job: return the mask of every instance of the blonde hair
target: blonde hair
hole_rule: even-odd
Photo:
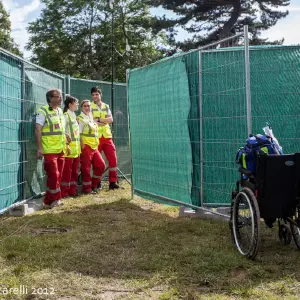
[[[87,102],[91,103],[90,102],[90,100],[86,99],[87,100],[82,100],[81,105],[81,109],[83,105],[83,104]]]

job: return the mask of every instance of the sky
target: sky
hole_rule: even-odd
[[[43,6],[39,0],[2,0],[4,7],[9,14],[12,26],[12,35],[15,41],[23,52],[25,57],[30,57],[30,53],[24,49],[25,46],[28,41],[29,35],[26,29],[29,22],[34,20],[39,17]],[[273,40],[285,38],[284,44],[287,45],[300,44],[300,30],[298,30],[300,11],[300,0],[291,0],[291,5],[287,8],[290,12],[286,18],[281,20],[273,27],[263,33],[262,37],[266,37]],[[166,16],[170,16],[171,14],[160,8],[152,10],[152,12],[158,15],[166,14]],[[184,40],[188,34],[184,30],[179,30],[177,37],[178,40]]]

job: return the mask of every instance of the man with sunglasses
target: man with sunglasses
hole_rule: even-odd
[[[44,167],[47,177],[47,186],[46,195],[44,201],[44,206],[47,208],[51,208],[62,205],[61,198],[60,182],[64,165],[64,150],[66,150],[65,123],[64,115],[60,106],[62,102],[62,98],[60,90],[56,89],[51,89],[46,94],[47,105],[41,107],[37,112],[35,132],[37,144],[37,159],[42,159],[44,156]]]

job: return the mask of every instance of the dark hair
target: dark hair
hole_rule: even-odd
[[[95,93],[99,93],[102,97],[102,92],[100,88],[98,87],[92,87],[91,90],[91,94]]]
[[[61,94],[61,91],[58,89],[52,89],[48,91],[47,90],[46,97],[47,103],[50,104],[50,100],[52,96],[53,97],[54,92],[56,92],[60,94]]]
[[[76,102],[79,102],[78,99],[69,95],[67,95],[65,100],[64,102],[64,106],[65,104],[63,112],[66,113],[69,108],[69,104],[72,104]]]

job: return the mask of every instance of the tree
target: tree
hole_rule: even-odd
[[[31,34],[27,48],[33,52],[32,60],[44,67],[54,71],[69,74],[76,77],[82,77],[101,80],[111,80],[111,48],[112,32],[111,28],[112,10],[107,0],[76,0],[72,1],[64,0],[43,0],[45,6],[40,17],[29,25],[29,33]],[[126,69],[146,65],[162,57],[163,51],[158,50],[157,44],[167,42],[163,34],[156,36],[151,32],[153,18],[150,14],[147,5],[141,1],[127,0],[115,0],[114,7],[114,23],[115,27],[114,34],[115,76],[116,81],[125,81]]]
[[[14,53],[21,56],[21,52],[19,50],[11,37],[11,25],[8,14],[5,10],[1,1],[0,2],[0,47],[4,48],[4,49]]]
[[[163,29],[170,29],[174,31],[174,26],[181,26],[190,33],[194,34],[192,38],[177,44],[186,50],[210,43],[227,37],[234,34],[241,33],[244,25],[248,25],[251,39],[249,43],[258,44],[271,43],[266,39],[260,39],[261,32],[275,25],[278,20],[287,16],[289,12],[278,10],[281,8],[286,7],[290,4],[290,0],[190,0],[186,1],[182,0],[148,0],[147,3],[153,7],[157,7],[161,6],[165,9],[169,10],[176,14],[176,18],[170,19],[163,17],[157,18],[155,27],[157,32]],[[283,43],[283,40],[270,42],[272,43]]]

